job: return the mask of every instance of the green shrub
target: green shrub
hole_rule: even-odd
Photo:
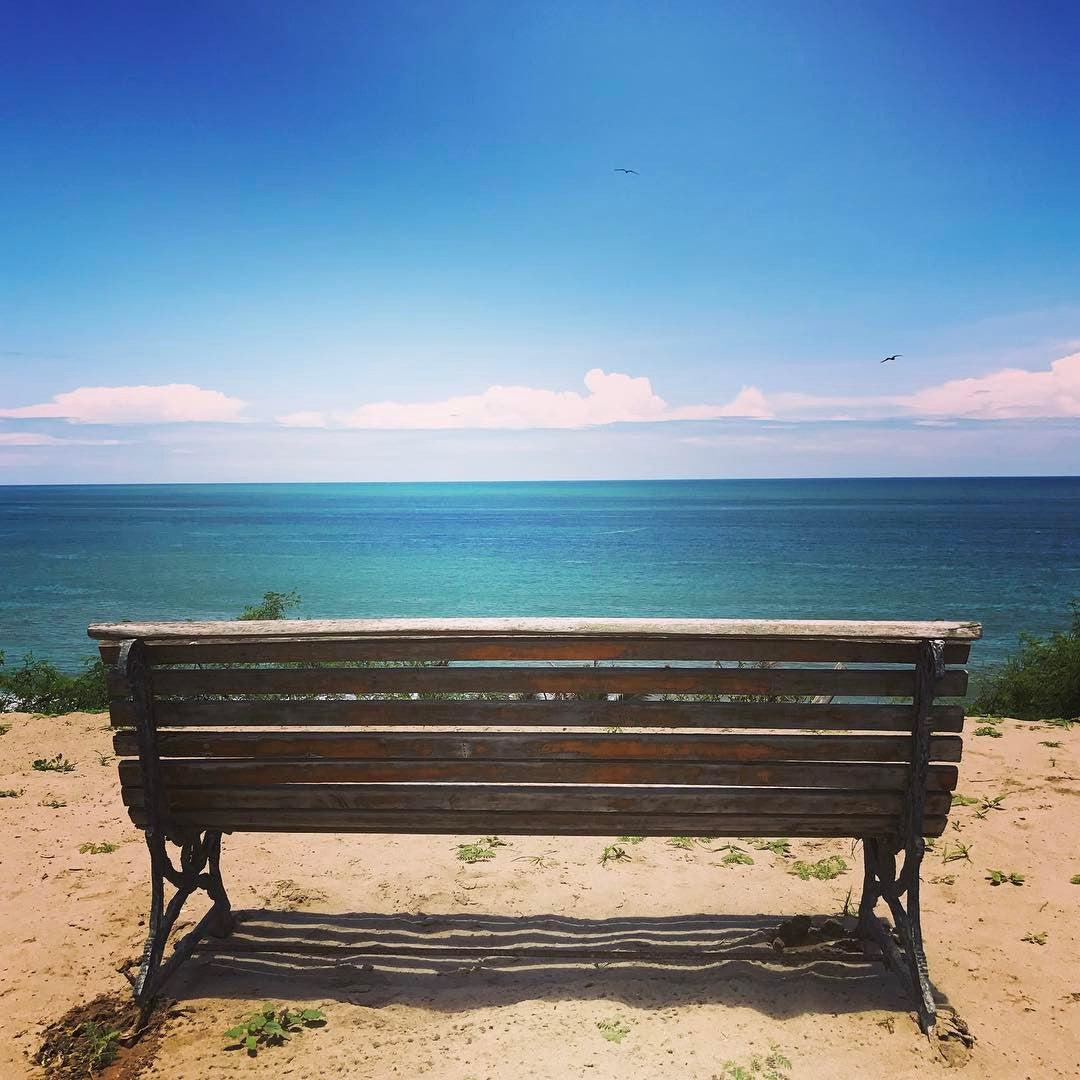
[[[1055,630],[1047,639],[1021,633],[1017,650],[1006,662],[991,671],[979,681],[970,710],[977,715],[1003,715],[1026,720],[1038,720],[1050,717],[1074,718],[1080,716],[1080,597],[1069,602],[1071,625],[1066,631]]]
[[[83,670],[75,675],[66,675],[49,662],[28,654],[24,659],[21,667],[0,671],[0,711],[22,711],[50,715],[82,711],[103,711],[108,708],[109,698],[106,682],[106,667],[100,658],[86,658],[83,662]],[[0,652],[0,666],[5,662]]]
[[[285,593],[270,591],[266,592],[261,603],[246,606],[237,618],[242,621],[278,620],[283,618],[286,611],[299,606],[301,599],[298,593],[295,589]]]

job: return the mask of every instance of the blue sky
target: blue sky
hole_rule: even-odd
[[[292,4],[232,2],[175,8],[129,3],[3,5],[0,9],[0,133],[6,151],[0,193],[0,482],[909,474],[1080,472],[1080,8],[1070,3],[515,4],[499,3]]]

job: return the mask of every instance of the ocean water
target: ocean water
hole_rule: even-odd
[[[11,663],[31,651],[71,669],[94,650],[84,632],[89,621],[231,617],[268,590],[299,590],[305,617],[532,615],[977,619],[984,624],[985,640],[973,649],[972,668],[1002,659],[1022,629],[1042,633],[1067,623],[1067,600],[1080,594],[1080,478],[1011,478],[373,484],[0,487],[0,645]]]

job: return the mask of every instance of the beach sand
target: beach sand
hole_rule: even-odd
[[[1001,738],[975,737],[969,720],[959,792],[980,799],[1004,795],[999,810],[962,806],[923,864],[924,929],[932,981],[976,1038],[970,1052],[958,1040],[921,1037],[896,977],[856,955],[846,962],[814,945],[780,954],[758,945],[759,960],[608,964],[593,959],[520,962],[430,957],[439,944],[601,946],[625,941],[688,952],[773,926],[791,914],[835,915],[860,892],[861,856],[848,841],[792,841],[792,859],[842,855],[851,868],[833,881],[802,880],[788,872],[792,860],[742,843],[755,864],[724,866],[721,840],[685,852],[658,838],[624,846],[631,859],[601,866],[602,839],[509,838],[491,862],[466,865],[456,859],[456,844],[476,837],[234,836],[224,838],[223,869],[234,907],[242,914],[237,942],[304,936],[328,946],[326,955],[242,954],[224,943],[196,956],[167,988],[175,1000],[155,1059],[143,1075],[183,1079],[254,1076],[392,1078],[604,1080],[723,1077],[725,1061],[744,1064],[778,1045],[796,1078],[921,1077],[958,1067],[969,1077],[1075,1077],[1080,1071],[1080,889],[1069,880],[1080,871],[1080,731],[1004,721]],[[12,729],[0,738],[0,788],[23,791],[0,801],[0,909],[0,1068],[5,1076],[41,1076],[31,1060],[46,1025],[77,1003],[128,987],[118,969],[141,951],[148,899],[148,857],[122,807],[105,716],[81,714],[52,718],[13,714],[2,718]],[[328,1022],[252,1059],[226,1047],[223,1031],[265,1000],[322,1006]],[[405,960],[350,955],[372,939],[410,942],[425,955]],[[33,772],[31,760],[61,753],[78,764],[72,773]],[[989,868],[1025,874],[1025,884],[992,886],[985,878]],[[79,854],[80,843],[120,842],[112,854]],[[943,848],[970,845],[970,860],[943,862]],[[626,1032],[618,1042],[602,1037],[606,1021]],[[184,916],[190,926],[204,910],[197,896]],[[1030,933],[1047,935],[1044,946],[1021,940]]]

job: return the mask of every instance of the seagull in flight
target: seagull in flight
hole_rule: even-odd
[[[616,168],[612,171],[620,172],[624,174],[640,175],[637,170],[625,168]]]
[[[902,356],[904,354],[894,354],[894,355],[886,357],[879,362],[883,364],[887,362],[892,361]]]

